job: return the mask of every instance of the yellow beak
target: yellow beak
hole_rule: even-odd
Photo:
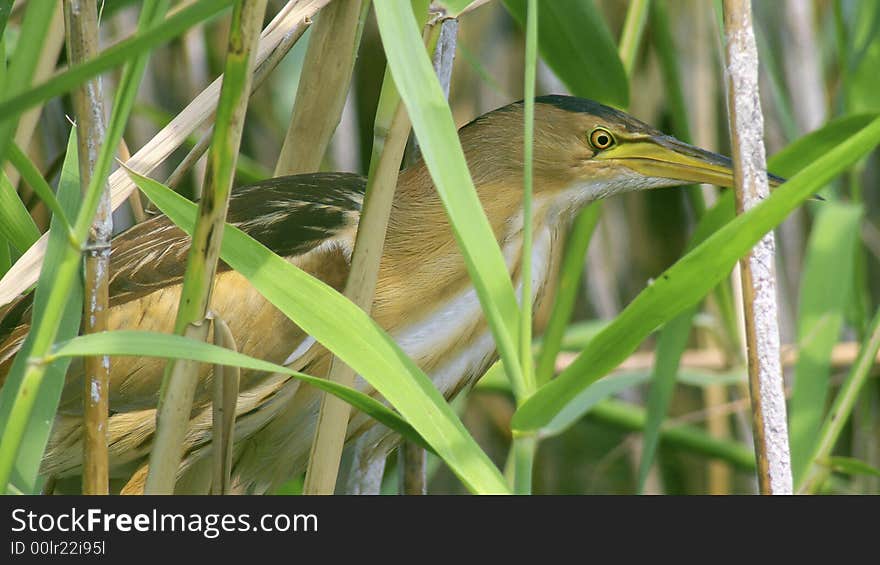
[[[669,136],[659,136],[650,138],[623,140],[616,146],[598,154],[595,159],[614,161],[645,176],[664,178],[680,181],[684,184],[695,183],[704,183],[731,188],[733,184],[733,176],[732,163],[730,158],[687,144]],[[786,179],[768,173],[769,184],[773,187],[781,185]]]

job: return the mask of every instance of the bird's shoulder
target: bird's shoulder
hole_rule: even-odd
[[[291,259],[309,252],[324,243],[357,226],[367,180],[358,175],[347,173],[313,173],[273,178],[233,189],[226,221],[237,227],[280,256]],[[171,285],[181,284],[191,243],[188,235],[163,215],[139,224],[114,238],[111,253],[111,276],[110,285],[111,307],[133,300]],[[229,267],[221,261],[217,268],[219,272],[229,271]]]

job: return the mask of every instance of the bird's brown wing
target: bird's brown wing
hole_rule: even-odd
[[[341,288],[347,276],[350,247],[359,216],[366,179],[352,174],[322,173],[277,178],[234,189],[227,220],[272,250],[337,288]],[[132,329],[171,332],[191,239],[164,216],[157,216],[130,229],[114,238],[111,252],[110,329]],[[270,361],[283,362],[304,336],[294,324],[281,315],[240,276],[221,261],[211,307],[229,323],[242,352],[264,358],[269,351]],[[162,359],[115,358],[112,364],[111,387],[111,411],[123,411],[155,406],[164,366]],[[0,323],[0,384],[4,381],[14,357],[29,329],[29,298],[7,311],[7,317]],[[76,362],[69,371],[60,409],[67,413],[78,413],[81,405],[82,368]],[[339,240],[340,245],[317,248],[324,242]],[[199,386],[199,396],[208,395],[208,386]],[[209,371],[206,367],[201,376],[203,382]]]
[[[347,229],[357,225],[366,180],[358,175],[343,173],[318,173],[275,178],[236,188],[230,201],[228,221],[282,257],[293,258],[304,254]],[[182,282],[190,238],[163,215],[137,225],[114,239],[111,252],[111,307]],[[218,266],[218,272],[228,272],[229,268],[222,260]]]

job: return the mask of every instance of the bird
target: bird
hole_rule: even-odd
[[[622,193],[697,183],[733,186],[731,159],[680,141],[619,110],[583,98],[549,94],[534,99],[532,301],[535,309],[552,299],[554,273],[558,270],[565,233],[576,213],[587,204]],[[399,174],[382,255],[372,311],[373,318],[426,373],[445,398],[451,399],[479,379],[497,358],[495,345],[429,170],[420,159]],[[279,255],[341,292],[348,274],[367,179],[353,173],[311,173],[269,179],[233,189],[227,220]],[[322,393],[290,376],[243,371],[235,413],[232,490],[238,493],[268,493],[306,468]],[[133,329],[172,333],[190,242],[189,237],[162,214],[134,226],[112,239],[109,329]],[[521,100],[489,112],[459,128],[459,137],[475,188],[515,285],[520,286],[523,236],[523,143],[524,105]],[[265,299],[241,275],[220,262],[210,309],[226,320],[242,353],[320,377],[326,375],[332,355]],[[143,492],[156,423],[156,409],[165,360],[118,357],[111,364],[108,442],[111,479],[123,495]],[[40,472],[63,481],[82,473],[82,365],[74,362],[69,370]],[[208,492],[211,484],[211,369],[202,366],[175,492]],[[23,299],[0,320],[0,381],[4,380],[28,330],[29,300]],[[388,453],[400,438],[357,411],[349,423],[347,442],[367,433],[375,453]],[[377,394],[359,377],[356,386],[367,393]],[[777,186],[785,180],[768,174],[770,185]]]

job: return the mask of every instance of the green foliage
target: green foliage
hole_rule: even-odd
[[[12,264],[12,259],[9,244],[0,237],[0,277],[6,274],[6,273]]]
[[[538,430],[548,423],[587,386],[604,375],[635,350],[642,340],[664,323],[698,301],[730,272],[735,263],[768,231],[780,223],[798,205],[817,191],[835,176],[848,168],[880,143],[880,119],[875,119],[866,127],[809,165],[755,208],[736,218],[676,263],[636,297],[608,328],[592,341],[573,364],[556,379],[543,387],[516,411],[512,424],[515,430]]]
[[[433,450],[471,492],[530,492],[532,466],[539,481],[552,470],[580,477],[579,488],[594,490],[594,473],[573,464],[582,460],[571,443],[584,428],[642,433],[638,472],[619,482],[640,491],[655,460],[662,462],[666,492],[702,488],[705,471],[692,457],[678,462],[669,449],[723,460],[733,469],[754,473],[754,457],[745,433],[722,439],[700,429],[701,420],[747,410],[746,367],[739,361],[736,311],[726,277],[738,258],[809,196],[820,189],[828,202],[809,202],[801,217],[809,219],[800,235],[781,229],[778,247],[788,285],[780,285],[783,339],[798,338],[789,416],[794,476],[800,492],[821,492],[833,472],[835,484],[870,490],[880,472],[856,429],[878,424],[880,411],[864,399],[878,389],[868,381],[880,343],[880,316],[866,320],[876,303],[877,207],[873,189],[880,132],[876,79],[880,63],[880,8],[873,0],[833,2],[816,6],[815,46],[820,54],[821,95],[827,96],[828,123],[777,153],[768,164],[773,173],[793,178],[757,208],[736,218],[731,191],[707,210],[700,189],[686,188],[689,215],[668,212],[682,197],[668,190],[602,202],[601,235],[609,261],[590,268],[610,270],[601,293],[583,284],[584,256],[600,220],[598,204],[584,210],[571,230],[545,334],[531,340],[531,311],[520,309],[506,263],[478,200],[454,127],[486,110],[532,94],[535,38],[543,60],[571,93],[627,109],[638,117],[689,142],[691,132],[725,147],[723,75],[716,28],[697,16],[720,17],[720,1],[690,13],[669,2],[596,3],[591,0],[510,0],[486,4],[461,16],[460,55],[449,104],[440,90],[408,2],[374,0],[378,35],[368,18],[351,93],[363,139],[388,126],[395,99],[377,103],[380,83],[398,88],[502,358],[478,385],[479,397],[502,395],[503,401],[448,404],[421,370],[374,321],[326,285],[305,274],[230,226],[225,229],[222,257],[282,311],[366,379],[389,405],[349,388],[186,338],[126,331],[76,338],[81,303],[79,246],[125,130],[139,143],[140,131],[128,117],[135,98],[154,114],[172,116],[191,95],[187,86],[166,97],[167,75],[193,70],[194,87],[218,72],[225,54],[216,37],[226,37],[227,25],[198,27],[208,52],[203,61],[183,40],[160,46],[221,14],[234,0],[197,0],[164,18],[167,1],[112,2],[102,12],[103,23],[135,4],[142,11],[138,32],[122,41],[116,25],[101,27],[108,46],[93,59],[34,81],[38,67],[61,62],[42,60],[56,0],[30,0],[11,19],[12,0],[0,0],[0,163],[7,159],[24,181],[16,187],[0,172],[0,276],[36,241],[52,213],[48,251],[34,298],[33,329],[0,392],[0,480],[10,492],[38,492],[38,471],[70,358],[86,355],[156,355],[284,373],[334,394],[407,438]],[[790,70],[802,60],[774,23],[787,16],[785,2],[755,6],[768,150],[793,137],[804,99]],[[63,148],[65,97],[81,83],[125,64],[93,184],[80,195],[74,145]],[[250,106],[240,156],[230,145],[221,166],[262,179],[271,168],[297,82],[275,72]],[[195,206],[140,176],[136,182],[178,223],[190,230]],[[841,338],[860,350],[838,390],[831,378],[831,354]],[[345,160],[352,120],[345,119],[321,167],[333,171]],[[710,384],[728,387],[729,405],[708,407],[699,393]],[[156,54],[154,80],[162,96],[138,88],[149,55]],[[696,353],[717,353],[729,366],[682,365]],[[537,448],[540,439],[569,433],[563,454]],[[649,279],[653,279],[617,317],[598,321],[594,313],[613,311]],[[23,112],[50,102],[33,136]],[[510,447],[509,485],[490,460]],[[559,350],[582,353],[553,381]],[[473,0],[440,0],[450,16],[460,14]],[[245,68],[225,78],[244,94]],[[526,150],[524,207],[529,205],[529,158]],[[525,48],[505,11],[527,32]],[[688,253],[664,271],[689,236]],[[537,93],[551,90],[538,72]],[[64,158],[56,197],[53,177]],[[644,355],[626,358],[643,343]],[[654,344],[645,338],[662,327]],[[546,318],[545,302],[534,317]],[[707,122],[706,108],[719,114]],[[233,118],[220,110],[221,124]]]
[[[861,475],[875,477],[880,477],[880,470],[863,461],[848,457],[839,456],[835,457],[831,457],[827,463],[830,468],[834,471],[851,475]]]
[[[825,412],[830,384],[830,367],[832,351],[840,333],[849,296],[847,287],[841,287],[840,280],[852,280],[856,246],[862,215],[862,207],[828,202],[818,213],[810,238],[801,286],[798,325],[798,359],[795,371],[794,388],[790,404],[790,431],[794,482],[798,482],[805,471]]]
[[[35,389],[41,389],[47,377],[58,387],[51,404],[57,405],[63,379],[54,373],[55,367],[25,362],[31,357],[42,358],[48,351],[60,332],[64,332],[72,315],[69,310],[79,304],[81,300],[70,302],[71,295],[76,297],[76,289],[81,282],[78,276],[81,271],[81,248],[85,243],[103,191],[112,161],[128,119],[149,53],[139,55],[127,63],[123,70],[108,127],[95,163],[89,185],[85,189],[72,231],[63,226],[66,241],[53,261],[44,263],[43,272],[53,271],[53,281],[49,284],[43,316],[33,326],[28,335],[29,347],[27,355],[19,355],[10,371],[9,382],[17,383],[10,393],[15,399],[9,407],[8,421],[2,428],[2,448],[0,452],[0,485],[7,485],[14,463],[29,426],[38,426],[47,436],[52,420],[38,411],[49,403],[37,403],[37,396],[29,393]],[[143,4],[138,28],[142,31],[150,28],[163,18],[168,5],[167,0],[150,0]],[[25,482],[37,472],[39,459],[35,459],[24,475]],[[45,441],[29,441],[27,446],[45,445]],[[0,157],[4,153],[0,133]]]
[[[28,3],[20,29],[19,39],[3,79],[4,90],[0,95],[0,166],[5,162],[5,156],[14,134],[17,123],[17,114],[13,114],[3,109],[8,103],[2,101],[12,98],[30,85],[32,79],[35,72],[41,46],[46,35],[55,4],[55,0],[34,0]]]
[[[755,460],[753,450],[742,443],[721,440],[713,437],[701,429],[688,426],[675,426],[661,431],[661,442],[668,445],[673,445],[682,449],[708,457],[720,459],[729,463],[735,468],[753,471],[755,467]],[[646,424],[646,414],[642,408],[625,402],[610,399],[595,405],[588,416],[592,419],[633,431],[643,430]]]
[[[14,407],[24,374],[24,368],[32,351],[34,332],[31,332],[21,349],[0,394],[0,430],[6,430],[13,426],[19,427],[23,438],[21,450],[6,442],[0,447],[0,457],[15,462],[11,484],[20,492],[33,493],[39,489],[37,479],[40,461],[47,442],[62,389],[69,359],[61,359],[50,364],[42,384],[37,390],[33,409],[28,418],[12,421]],[[44,268],[35,291],[33,320],[35,325],[40,324],[43,318],[47,302],[47,297],[56,281],[56,271],[62,255],[69,249],[69,232],[67,224],[53,219],[51,226]],[[75,127],[71,129],[58,192],[58,201],[68,217],[75,217],[79,209],[80,188]],[[77,334],[80,322],[82,297],[82,282],[77,280],[69,291],[58,330],[58,339],[69,339]]]
[[[583,260],[586,255],[601,213],[601,203],[594,203],[582,211],[575,220],[569,234],[557,289],[557,293],[548,323],[543,336],[536,369],[537,384],[542,385],[549,381],[554,373],[556,357],[562,346],[564,337],[574,308],[583,269]]]
[[[627,107],[629,103],[629,86],[625,70],[619,56],[617,47],[603,18],[592,0],[554,0],[539,2],[538,23],[539,47],[542,57],[574,95],[589,98],[619,107]],[[504,0],[504,5],[521,26],[525,25],[526,0]]]
[[[10,148],[9,155],[10,162],[18,171],[22,177],[52,213],[55,219],[60,222],[63,227],[70,229],[70,221],[57,199],[52,189],[43,177],[40,172],[24,152],[18,146],[13,143]],[[35,225],[36,234],[32,234],[35,241],[40,234]],[[9,207],[22,205],[20,199],[18,204],[10,203]]]
[[[0,0],[0,39],[1,41],[8,21],[9,16],[12,10],[13,0]]]
[[[22,253],[26,250],[40,237],[39,230],[22,202],[19,198],[5,173],[0,172],[0,235]]]

